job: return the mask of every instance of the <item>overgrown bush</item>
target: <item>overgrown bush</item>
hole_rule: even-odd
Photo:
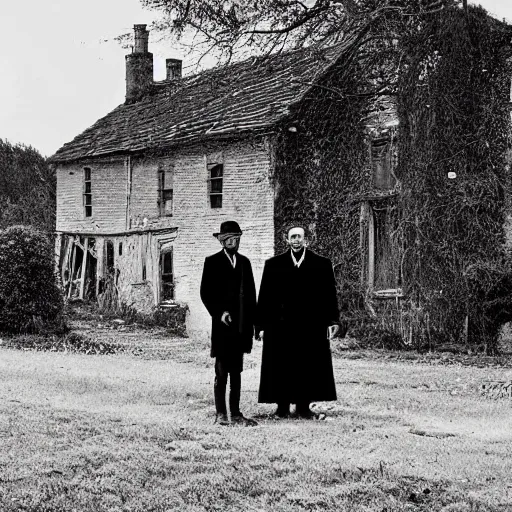
[[[53,247],[45,234],[27,226],[13,226],[0,231],[0,330],[7,332],[22,333],[63,332],[65,328],[63,317],[63,300],[57,284],[54,270]]]

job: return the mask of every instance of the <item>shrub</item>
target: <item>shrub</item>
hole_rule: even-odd
[[[176,304],[171,307],[162,309],[158,307],[154,308],[152,312],[146,313],[137,311],[134,307],[122,302],[116,310],[98,309],[104,314],[121,318],[128,324],[137,324],[149,327],[153,327],[157,326],[166,328],[169,334],[181,337],[187,337],[186,324],[186,317],[189,310],[187,304]]]
[[[54,271],[53,248],[47,236],[31,227],[23,226],[13,226],[0,231],[0,330],[15,333],[30,332],[34,333],[64,331],[63,313],[63,300],[57,284]]]

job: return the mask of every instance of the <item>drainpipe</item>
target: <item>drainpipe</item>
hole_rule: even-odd
[[[126,227],[126,231],[130,230],[131,226],[130,211],[131,193],[132,189],[132,176],[133,170],[132,165],[131,156],[127,156],[125,159],[125,167],[127,179],[127,187],[126,210],[126,221],[125,219]]]

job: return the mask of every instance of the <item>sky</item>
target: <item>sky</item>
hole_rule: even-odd
[[[120,34],[131,32],[134,24],[151,23],[157,15],[141,8],[140,0],[12,0],[3,3],[0,30],[0,139],[32,146],[46,156],[52,155],[55,151],[124,101],[125,89],[125,56],[127,52],[114,38]],[[150,35],[150,50],[154,55],[155,80],[165,79],[165,58],[183,58],[184,73],[193,63],[186,55],[162,42],[152,41]],[[512,0],[480,0],[480,4],[491,14],[512,23]]]

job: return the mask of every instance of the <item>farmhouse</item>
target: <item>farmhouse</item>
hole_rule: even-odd
[[[338,145],[345,121],[340,113],[348,112],[347,103],[333,88],[343,78],[351,41],[321,49],[305,49],[265,58],[255,58],[182,78],[180,60],[167,59],[167,78],[160,82],[153,81],[153,60],[148,48],[147,25],[135,25],[134,51],[126,57],[126,101],[56,152],[52,159],[57,171],[57,256],[59,272],[67,297],[95,299],[111,287],[116,288],[119,301],[142,312],[185,303],[189,308],[188,329],[206,330],[210,319],[199,298],[199,285],[204,257],[221,248],[213,236],[222,221],[234,218],[243,228],[241,251],[251,259],[258,286],[265,260],[282,248],[282,228],[287,220],[300,219],[307,223],[312,233],[325,228],[321,212],[331,207],[310,190],[327,169],[337,168],[331,188],[343,203],[352,174],[368,182],[368,157],[373,153],[378,193],[366,201],[355,200],[336,227],[337,231],[349,229],[356,248],[360,246],[360,224],[366,226],[364,246],[369,245],[362,268],[373,285],[379,278],[375,270],[384,249],[376,250],[374,240],[385,241],[384,224],[371,214],[372,204],[388,204],[394,184],[391,168],[393,122],[384,114],[376,114],[372,152],[360,135],[349,150]],[[387,289],[399,287],[396,280],[379,284]],[[296,213],[299,202],[307,205],[307,211]],[[359,259],[356,255],[357,276],[361,272]],[[344,261],[339,261],[338,272],[345,269]],[[377,208],[382,218],[386,209]]]

